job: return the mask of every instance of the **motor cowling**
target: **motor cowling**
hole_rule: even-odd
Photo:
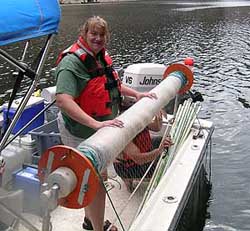
[[[166,66],[162,64],[148,63],[140,63],[136,64],[133,64],[129,66],[125,69],[124,74],[122,77],[122,83],[127,86],[131,88],[141,92],[145,92],[149,91],[159,84],[162,80],[163,79],[163,75],[166,69]]]

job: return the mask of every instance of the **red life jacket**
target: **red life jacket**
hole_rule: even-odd
[[[148,152],[152,150],[152,141],[150,135],[149,130],[150,129],[146,128],[136,136],[133,141],[135,145],[139,148],[140,152],[143,153]],[[125,167],[127,168],[131,167],[135,165],[137,165],[129,156],[129,154],[125,153],[123,153],[123,158],[125,161],[123,162]]]
[[[117,104],[119,105],[121,100],[120,97],[121,87],[121,83],[117,73],[112,66],[112,59],[104,49],[100,51],[101,55],[102,62],[104,63],[104,67],[97,61],[93,53],[90,49],[86,42],[80,36],[78,41],[71,46],[60,54],[57,60],[57,64],[61,61],[63,57],[70,53],[75,55],[83,62],[85,67],[87,68],[87,72],[90,76],[90,80],[89,80],[79,96],[75,100],[78,104],[88,115],[96,117],[100,117],[110,115],[112,114],[112,105]],[[118,92],[118,97],[114,98],[111,101],[110,95],[110,91],[114,89],[115,87]]]

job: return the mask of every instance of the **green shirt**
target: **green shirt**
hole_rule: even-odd
[[[76,98],[80,95],[87,83],[90,78],[89,74],[87,73],[87,69],[82,61],[77,57],[73,54],[69,54],[64,57],[56,68],[55,75],[57,79],[56,90],[56,94],[68,94]],[[62,111],[63,118],[65,123],[65,127],[69,130],[70,133],[74,135],[85,139],[95,133],[95,130],[79,123],[69,117],[66,113]],[[94,119],[101,121],[112,119],[116,116],[118,112],[118,107],[116,103],[112,108],[112,114],[108,116],[100,117]],[[112,89],[110,93],[111,100],[119,95],[117,89]]]

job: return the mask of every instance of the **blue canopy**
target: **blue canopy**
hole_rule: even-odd
[[[60,8],[58,0],[7,0],[2,3],[0,9],[0,46],[9,44],[24,40],[42,36],[50,34],[57,33],[60,19]]]

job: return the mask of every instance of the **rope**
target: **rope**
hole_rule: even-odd
[[[211,183],[212,167],[212,137],[210,137],[209,144],[209,158],[205,158],[209,160],[209,169],[208,167],[209,173],[209,183]],[[196,115],[196,119],[199,125],[199,131],[197,135],[198,137],[201,131],[203,134],[203,137],[205,135],[203,129],[207,131],[209,134],[209,130],[208,128],[204,128],[201,130],[201,128],[202,126],[200,121],[197,115],[196,113],[195,117]]]
[[[134,190],[133,191],[129,197],[127,201],[128,203],[125,204],[118,214],[118,216],[121,216],[123,212],[124,212],[128,205],[130,201],[133,197],[141,185],[143,181],[153,165],[156,159],[154,159],[151,163],[150,165],[144,174]],[[111,223],[113,224],[117,221],[115,220]]]
[[[118,220],[121,226],[123,231],[126,231],[119,216],[119,214],[118,214],[113,202],[109,194],[109,191],[106,189],[104,181],[102,177],[99,172],[98,170],[97,172],[98,176],[102,185],[103,186],[107,196],[111,204],[112,209],[113,209]],[[114,224],[112,223],[108,229],[107,231],[109,231],[111,227]]]

